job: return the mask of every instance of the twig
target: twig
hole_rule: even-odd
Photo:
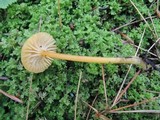
[[[154,44],[149,48],[147,52],[149,52],[155,45],[160,39],[159,37]]]
[[[104,70],[104,66],[102,64],[102,76],[104,88],[104,92],[106,103],[106,108],[108,108],[108,101],[106,88],[105,75]]]
[[[91,112],[91,108],[90,108],[87,115],[86,120],[90,119],[89,118],[90,112]],[[91,105],[92,106],[93,106],[97,98],[98,94],[97,94],[94,99]]]
[[[122,28],[136,23],[143,22],[145,20],[135,20],[137,21],[132,21],[123,25],[112,30],[111,31],[113,32],[118,30]],[[146,20],[150,19],[150,17],[145,17],[147,18],[143,18]],[[156,16],[152,16],[152,20],[154,18],[156,18]]]
[[[129,68],[127,72],[123,81],[117,94],[115,98],[111,107],[110,108],[114,107],[117,103],[117,98],[118,100],[119,94],[120,94],[124,84],[125,84],[127,78],[129,73],[132,66],[132,63],[129,67]]]
[[[157,8],[156,9],[158,13],[157,14],[159,13],[159,0],[157,0]],[[159,16],[158,15],[158,17],[159,17]]]
[[[132,21],[128,21],[130,22],[123,25],[111,30],[113,32],[114,32],[122,28],[136,23],[144,21],[142,20],[136,20],[138,21],[130,20]]]
[[[15,101],[19,103],[23,103],[23,101],[16,97],[7,93],[0,89],[0,93],[1,93],[6,96]]]
[[[159,10],[159,0],[157,0],[157,10]]]
[[[35,105],[33,109],[30,113],[31,114],[33,114],[35,112],[36,108],[40,107],[39,106],[42,102],[42,100],[40,101]]]
[[[133,40],[126,35],[120,32],[119,32],[122,35],[122,37],[124,37],[125,39],[127,39],[127,43],[134,46],[134,47],[138,48],[137,51],[139,51],[139,49],[143,50],[143,51],[147,51],[148,53],[154,56],[157,57],[157,55],[145,49],[140,47],[140,45],[139,46],[136,45],[132,42]],[[141,38],[141,41],[142,41],[142,38]],[[155,32],[157,34],[157,33]],[[153,25],[154,26],[154,25]],[[141,44],[141,43],[140,44]]]
[[[42,16],[40,16],[39,25],[38,29],[39,33],[41,30],[41,26],[43,21],[42,20]]]
[[[28,95],[29,99],[28,97],[27,109],[26,116],[26,120],[28,120],[29,111],[30,103],[30,97],[32,89],[32,83],[33,75],[32,73],[29,79],[30,83],[29,90],[29,97]]]
[[[134,44],[134,41],[127,35],[119,31],[117,32],[124,38],[124,40],[125,38],[127,43],[131,43]]]
[[[157,40],[158,36],[154,23],[153,20],[149,11],[148,12],[149,16],[152,23],[153,28],[155,32],[155,37]]]
[[[160,114],[160,110],[132,110],[128,111],[111,111],[108,113],[153,113]]]
[[[74,107],[75,112],[74,116],[74,120],[76,120],[77,109],[78,97],[80,84],[82,77],[82,72],[80,72],[80,74],[78,84],[76,95],[75,102],[75,109]]]
[[[125,106],[111,110],[110,112],[115,111],[117,111],[127,108],[140,105],[141,104],[143,104],[154,100],[160,97],[155,97],[153,98],[152,98],[148,100],[144,100],[141,102],[136,103]]]
[[[81,101],[84,103],[88,106],[94,111],[97,113],[99,113],[97,109],[96,109],[86,102],[85,101]]]
[[[125,88],[118,97],[117,100],[118,102],[120,100],[123,94],[127,91],[130,86],[140,73],[141,71],[140,69],[134,76],[131,80],[127,85]]]
[[[58,0],[58,9],[59,21],[60,28],[62,28],[62,20],[60,10],[60,0]]]
[[[111,108],[115,106],[116,105],[120,94],[125,82],[126,82],[127,77],[129,73],[132,66],[132,64],[131,64],[127,72],[127,74],[126,74],[124,79],[118,92],[111,107]],[[137,55],[142,42],[145,32],[145,29],[147,28],[145,28],[142,34],[142,36],[138,46],[137,50],[135,54],[136,57]]]
[[[147,25],[150,30],[153,31],[148,23],[141,13],[133,2],[134,1],[130,0],[131,3],[137,11],[141,17]],[[149,16],[149,18],[150,18],[150,17]]]
[[[103,120],[112,120],[110,119],[105,116],[101,114],[100,113],[99,118],[101,118]]]
[[[100,113],[99,114],[98,110],[93,107],[87,103],[88,102],[82,101],[87,105],[93,110],[94,110],[98,118],[101,118],[103,120],[110,120],[110,119],[106,117]]]
[[[0,80],[8,80],[8,78],[6,77],[0,77]]]
[[[146,89],[145,91],[152,93],[160,94],[160,92],[148,90]]]
[[[141,45],[142,43],[143,38],[145,33],[146,27],[143,32],[138,46],[137,50],[135,54],[136,57],[138,53]]]
[[[149,51],[148,50],[141,47],[138,48],[140,49],[146,52],[147,52],[152,55],[156,57],[159,57],[157,55]],[[132,45],[137,48],[139,47],[138,46],[134,44],[130,43],[128,44]]]

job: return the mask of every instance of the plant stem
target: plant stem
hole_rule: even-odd
[[[129,111],[112,111],[108,113],[153,113],[160,114],[160,110],[131,110]]]
[[[33,74],[31,74],[31,76],[29,78],[30,85],[29,86],[29,91],[28,100],[27,107],[26,116],[26,120],[28,120],[29,116],[29,112],[30,104],[30,99],[32,92],[32,86]]]
[[[60,28],[62,28],[62,20],[60,10],[60,0],[58,0],[58,9],[59,21]]]
[[[74,112],[75,110],[74,116],[74,120],[77,120],[77,116],[76,118],[77,112],[77,107],[79,94],[79,90],[82,77],[82,70],[80,73],[78,84],[76,95],[75,101],[75,105]]]
[[[6,96],[15,101],[19,103],[23,103],[24,102],[20,99],[14,96],[7,93],[0,89],[0,93]]]
[[[147,103],[151,101],[155,100],[159,98],[159,97],[160,96],[149,99],[144,100],[140,102],[128,105],[118,108],[111,110],[110,112],[114,111],[118,111],[123,109],[132,107],[137,106],[141,104]]]
[[[102,77],[104,88],[104,94],[106,102],[106,108],[108,108],[108,100],[107,95],[106,84],[105,77],[104,66],[102,64]]]
[[[144,69],[146,66],[145,62],[140,58],[138,57],[128,57],[120,58],[112,57],[108,58],[100,57],[94,57],[84,56],[80,56],[65,54],[58,53],[50,51],[42,51],[41,54],[43,56],[51,57],[52,58],[65,60],[72,61],[82,62],[93,63],[103,63],[118,64],[136,64],[141,65]]]

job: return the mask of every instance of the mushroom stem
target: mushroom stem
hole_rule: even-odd
[[[134,64],[141,65],[144,69],[146,66],[145,62],[140,58],[138,57],[130,57],[118,58],[110,57],[112,58],[97,57],[81,56],[71,55],[67,54],[63,54],[50,51],[42,51],[41,54],[43,56],[51,57],[52,58],[65,60],[72,61],[82,62],[93,63],[103,63],[118,64]]]

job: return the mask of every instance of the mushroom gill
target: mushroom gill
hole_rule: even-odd
[[[24,44],[22,48],[21,57],[22,64],[24,65],[25,69],[26,69],[31,72],[35,73],[39,73],[44,71],[46,69],[51,65],[52,59],[51,57],[45,55],[41,55],[41,52],[44,51],[50,51],[55,52],[56,48],[55,41],[51,35],[47,33],[43,32],[41,32],[36,34],[35,34],[27,40]]]

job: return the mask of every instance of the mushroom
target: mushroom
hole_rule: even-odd
[[[64,60],[81,62],[94,63],[104,63],[121,64],[136,64],[141,65],[144,69],[146,66],[146,65],[144,61],[139,57],[135,57],[113,58],[98,57],[80,56],[66,54],[58,53],[56,52],[56,48],[55,41],[51,35],[47,33],[43,32],[39,32],[30,37],[24,44],[22,48],[21,55],[21,60],[24,67],[29,71],[35,73],[39,73],[44,71],[45,70],[50,66],[53,59],[60,59]]]

